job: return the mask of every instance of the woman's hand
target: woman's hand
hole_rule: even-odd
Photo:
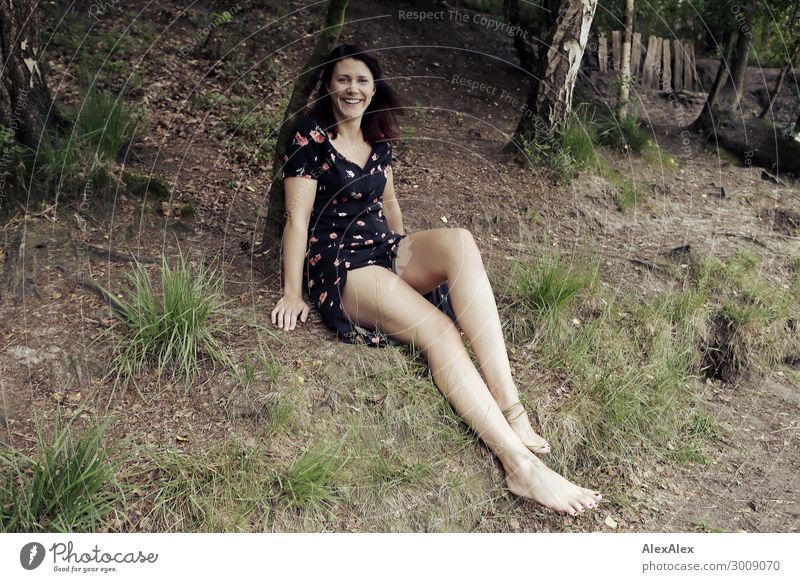
[[[306,322],[310,309],[300,296],[290,295],[284,295],[277,303],[271,314],[272,323],[277,327],[282,327],[286,331],[294,330],[298,319],[302,322]]]

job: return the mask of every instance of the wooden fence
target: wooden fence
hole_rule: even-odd
[[[672,91],[693,91],[696,83],[694,43],[677,40],[662,39],[652,35],[648,37],[646,47],[642,44],[642,33],[634,33],[631,54],[631,74],[634,82],[648,88]],[[612,31],[610,47],[607,36],[603,33],[598,40],[598,50],[599,70],[606,73],[609,69],[619,70],[622,52],[622,31]]]

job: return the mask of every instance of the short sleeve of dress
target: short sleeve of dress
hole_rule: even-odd
[[[380,168],[385,172],[387,168],[391,167],[392,163],[392,145],[390,141],[385,141],[383,148],[383,152],[380,157]]]
[[[282,178],[301,177],[312,179],[317,179],[322,164],[320,144],[324,142],[324,136],[314,119],[309,116],[304,116],[297,121],[293,130],[283,158]]]

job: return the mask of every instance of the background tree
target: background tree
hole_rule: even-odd
[[[516,53],[519,59],[521,67],[527,72],[532,74],[536,69],[539,58],[537,53],[538,49],[527,37],[529,35],[515,34],[513,38]],[[521,30],[528,32],[531,28],[531,23],[526,21],[523,17],[520,9],[519,0],[504,0],[503,5],[504,16],[511,25],[520,27]]]
[[[697,118],[690,126],[691,131],[699,130],[711,123],[711,114],[719,95],[722,91],[727,83],[729,76],[729,65],[736,37],[733,32],[726,32],[724,40],[725,46],[721,55],[715,79],[705,101],[703,109]]]
[[[328,56],[338,43],[343,26],[348,0],[329,0],[325,22],[322,28],[315,47],[301,74],[295,81],[289,104],[285,113],[274,151],[272,172],[273,178],[269,193],[267,215],[261,244],[258,250],[264,252],[269,267],[280,269],[280,246],[285,216],[285,205],[283,181],[278,178],[283,164],[283,154],[296,121],[297,114],[306,106]]]
[[[551,28],[543,55],[540,59],[536,74],[532,80],[526,103],[526,108],[509,146],[511,148],[530,139],[535,140],[543,134],[551,135],[560,131],[566,122],[572,106],[572,95],[597,5],[597,0],[562,0],[559,6],[556,18]]]
[[[734,85],[734,94],[733,98],[727,105],[725,109],[729,111],[733,111],[738,108],[744,91],[745,79],[751,43],[753,36],[753,28],[758,0],[750,0],[747,6],[744,23],[739,28],[735,52],[735,58],[732,78]]]
[[[764,118],[773,110],[777,98],[781,91],[788,73],[794,66],[800,52],[800,36],[797,36],[794,40],[793,48],[780,72],[773,90],[770,94],[769,102],[760,113],[759,117]],[[787,31],[796,34],[796,26],[800,4],[795,4],[792,10]]]
[[[737,22],[735,18],[730,18],[733,14],[727,16],[727,26],[720,24],[722,28],[721,33],[725,39],[725,48],[721,57],[715,80],[700,115],[689,127],[693,130],[698,130],[713,127],[714,123],[713,116],[715,108],[726,111],[733,111],[739,106],[744,90],[744,84],[749,52],[750,50],[757,5],[757,0],[750,0],[745,10],[744,19]],[[732,100],[724,106],[719,106],[719,98],[730,76],[734,86],[734,95]],[[729,65],[733,52],[733,67]]]
[[[631,54],[633,34],[634,0],[625,0],[625,31],[622,49],[622,57],[620,65],[620,80],[617,103],[617,114],[619,118],[623,118],[627,117],[628,111],[629,97],[631,81]]]
[[[17,0],[13,2],[3,0],[0,4],[0,56],[2,63],[0,70],[0,125],[11,130],[14,140],[31,148],[36,148],[43,130],[48,124],[48,114],[52,105],[52,99],[44,75],[44,64],[39,43],[39,4],[32,0]]]

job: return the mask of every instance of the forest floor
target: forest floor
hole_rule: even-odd
[[[50,422],[59,408],[68,419],[110,419],[106,438],[136,452],[119,476],[134,487],[126,511],[104,526],[109,530],[156,531],[219,529],[314,531],[798,531],[800,522],[800,358],[724,380],[696,378],[702,409],[719,421],[720,431],[704,445],[703,457],[679,463],[654,460],[635,476],[636,486],[613,488],[599,509],[581,518],[560,517],[506,494],[498,462],[457,423],[446,424],[444,437],[413,418],[445,418],[436,390],[421,365],[402,348],[377,349],[338,343],[316,313],[291,333],[274,330],[268,318],[280,294],[280,279],[249,251],[261,235],[272,162],[258,157],[257,134],[249,133],[247,113],[259,120],[275,116],[313,46],[321,14],[293,2],[244,15],[254,36],[214,69],[214,61],[183,52],[213,12],[196,4],[184,15],[178,2],[160,2],[157,8],[121,1],[95,22],[94,34],[126,31],[135,40],[121,59],[141,76],[127,97],[147,109],[146,126],[125,156],[125,170],[158,177],[171,191],[169,200],[152,202],[129,196],[93,201],[87,214],[75,199],[17,214],[5,225],[0,258],[20,235],[30,287],[21,302],[6,294],[0,307],[1,442],[29,452],[36,446],[36,422]],[[509,39],[469,21],[411,22],[397,19],[403,2],[351,2],[342,40],[375,47],[391,84],[414,108],[402,119],[404,138],[395,146],[394,177],[407,232],[444,227],[467,227],[475,236],[499,297],[513,261],[531,259],[543,245],[600,265],[602,286],[615,295],[644,298],[675,287],[675,278],[658,266],[670,250],[683,246],[724,262],[743,250],[758,257],[760,278],[779,288],[793,286],[800,241],[797,235],[800,182],[784,177],[779,185],[762,178],[761,168],[745,167],[682,128],[698,115],[702,102],[676,104],[654,91],[636,92],[637,113],[661,148],[677,161],[677,169],[611,150],[602,153],[616,170],[634,179],[643,193],[634,208],[622,213],[614,203],[614,189],[604,177],[585,170],[567,184],[555,181],[544,168],[530,170],[501,153],[518,121],[527,91]],[[246,385],[224,370],[205,365],[193,387],[141,377],[138,386],[113,390],[106,375],[115,345],[107,331],[114,318],[101,299],[82,283],[88,276],[122,295],[133,264],[107,251],[153,259],[175,255],[179,247],[195,261],[212,260],[224,273],[226,347],[236,362],[270,352],[284,371],[277,385],[258,376]],[[387,490],[359,479],[367,463],[357,451],[339,489],[339,502],[313,513],[265,501],[234,520],[235,503],[221,489],[180,489],[179,479],[194,482],[201,471],[226,472],[225,442],[235,442],[265,463],[283,467],[325,435],[359,439],[370,450],[392,450],[406,467],[427,467],[426,471]],[[53,92],[63,103],[76,103],[78,94],[70,46],[54,42],[47,49]],[[532,400],[550,392],[525,345],[509,342],[512,365],[523,394]],[[172,515],[155,513],[165,483],[202,500],[202,510]],[[582,79],[578,95],[602,107],[613,102],[613,78],[593,74]],[[421,413],[394,401],[396,417],[381,420],[381,406],[402,397],[427,408]],[[275,394],[294,412],[283,428],[276,425]],[[588,486],[613,483],[613,475],[571,474]],[[458,78],[486,84],[470,91]],[[559,449],[560,434],[545,435]],[[188,458],[203,459],[203,470]]]

